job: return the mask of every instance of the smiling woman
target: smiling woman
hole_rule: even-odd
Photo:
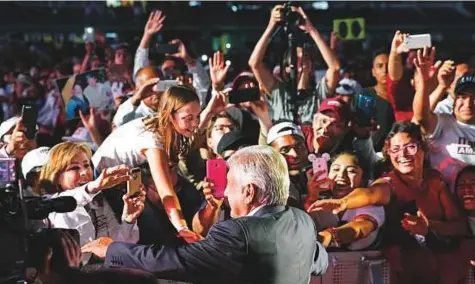
[[[458,238],[467,236],[466,219],[455,203],[451,199],[448,189],[441,176],[437,171],[424,167],[424,156],[426,152],[426,146],[419,126],[409,122],[398,122],[392,128],[385,142],[384,156],[392,162],[393,170],[387,176],[375,181],[369,188],[357,188],[342,198],[317,201],[309,207],[308,211],[329,211],[335,213],[371,205],[384,205],[386,222],[381,248],[391,265],[391,272],[396,283],[432,283],[438,279],[442,283],[456,283],[465,277],[468,266],[468,260],[464,258],[458,243]]]

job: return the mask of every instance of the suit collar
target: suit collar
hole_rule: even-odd
[[[286,206],[282,206],[276,205],[278,206],[265,206],[259,209],[253,216],[259,216],[257,217],[263,216],[268,214],[272,214],[280,212],[286,209]]]

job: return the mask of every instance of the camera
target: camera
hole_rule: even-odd
[[[33,263],[37,263],[32,256],[41,243],[45,246],[51,245],[44,240],[50,241],[52,235],[58,229],[43,229],[43,232],[38,232],[39,228],[44,227],[42,220],[46,219],[51,212],[69,212],[75,210],[77,203],[75,199],[71,197],[45,198],[41,197],[23,197],[23,181],[16,178],[22,175],[18,173],[17,164],[14,159],[0,159],[0,228],[0,242],[3,255],[0,259],[0,283],[23,283],[26,279],[26,268]]]
[[[291,7],[290,2],[286,2],[283,6],[281,10],[284,19],[283,22],[284,26],[289,30],[294,31],[298,30],[298,26],[304,24],[304,20],[302,16],[297,12],[296,11],[292,11]]]

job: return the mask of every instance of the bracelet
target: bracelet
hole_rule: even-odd
[[[177,232],[180,232],[185,230],[189,230],[188,226],[184,225],[180,226],[178,229],[177,227]]]
[[[327,228],[326,231],[327,231],[331,234],[332,238],[331,243],[333,243],[336,247],[340,247],[339,240],[336,233],[336,229],[333,227],[329,227],[331,228]]]

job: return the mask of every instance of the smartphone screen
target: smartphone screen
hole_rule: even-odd
[[[224,192],[226,188],[227,184],[227,168],[226,161],[222,159],[211,159],[207,161],[207,172],[206,176],[209,181],[215,185],[212,189],[213,196],[216,198],[224,198]]]
[[[179,48],[177,44],[156,44],[155,51],[158,53],[162,53],[173,54],[178,52],[179,50]]]
[[[142,183],[141,172],[140,168],[133,168],[130,172],[130,174],[129,174],[132,178],[127,183],[127,195],[131,196],[136,195],[140,193],[140,187]]]
[[[23,105],[22,112],[22,122],[26,129],[25,134],[25,136],[29,139],[34,139],[35,137],[36,130],[37,112],[35,107],[30,105]]]
[[[260,99],[260,90],[257,88],[245,88],[247,89],[233,90],[229,93],[229,103],[234,104],[251,101],[256,101]]]
[[[360,126],[371,126],[371,120],[374,120],[376,116],[376,101],[374,96],[373,95],[365,94],[360,94],[357,96],[356,109],[356,116],[357,124]]]

